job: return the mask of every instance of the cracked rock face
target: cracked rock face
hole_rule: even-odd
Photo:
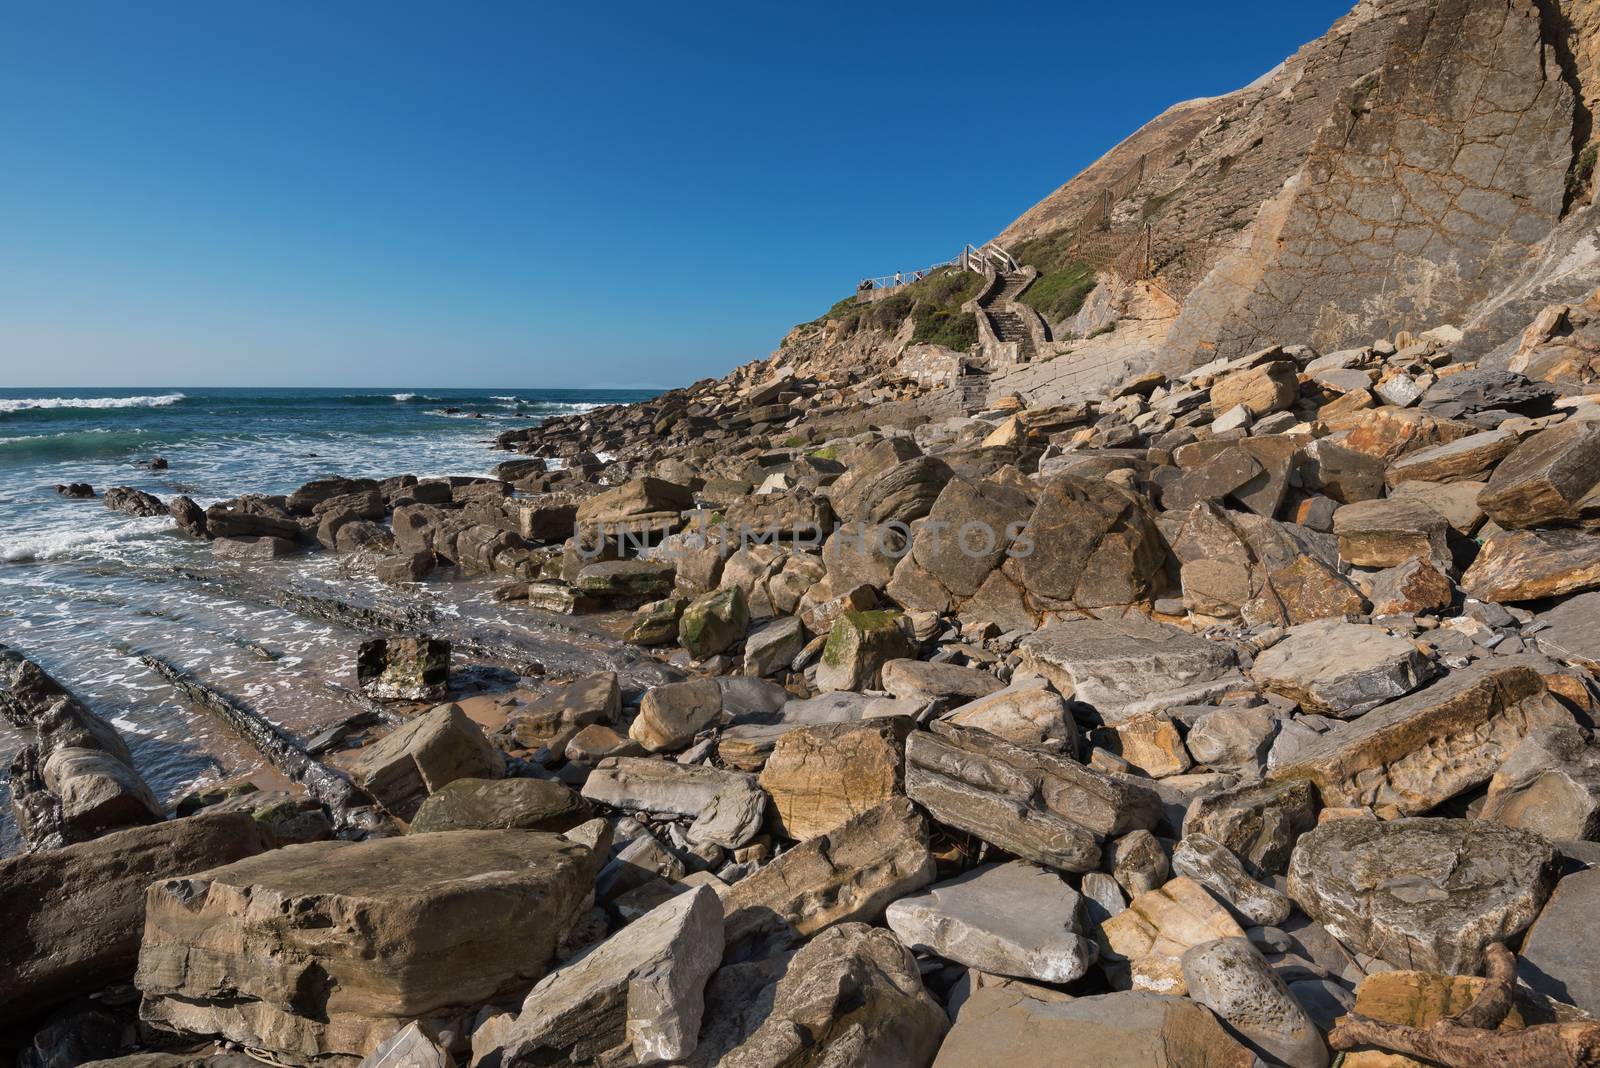
[[[1326,822],[1299,839],[1289,869],[1289,894],[1296,904],[1345,943],[1398,967],[1450,974],[1471,974],[1480,970],[1485,945],[1510,940],[1533,922],[1552,886],[1554,853],[1548,842],[1535,834],[1485,822],[1424,818],[1377,821],[1347,817]]]

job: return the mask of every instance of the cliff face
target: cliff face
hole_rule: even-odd
[[[1278,343],[1307,343],[1325,352],[1450,323],[1466,331],[1458,351],[1495,362],[1540,307],[1581,300],[1600,283],[1600,210],[1594,203],[1593,111],[1600,103],[1600,0],[1362,0],[1344,18],[1256,83],[1224,96],[1185,102],[1168,109],[1012,223],[996,240],[1012,249],[1045,237],[1096,269],[1107,293],[1119,294],[1135,280],[1168,298],[1176,314],[1168,323],[1143,326],[1135,352],[1087,342],[1021,373],[1040,399],[1072,397],[1089,363],[1145,364],[1171,371]],[[860,338],[844,362],[862,359]]]

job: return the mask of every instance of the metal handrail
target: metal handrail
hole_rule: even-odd
[[[938,270],[951,267],[985,273],[992,269],[1005,273],[1019,269],[1019,264],[1011,254],[993,242],[978,247],[968,244],[964,246],[960,255],[952,259],[909,271],[873,278],[862,279],[856,287],[858,292],[881,289],[891,289],[922,280]]]

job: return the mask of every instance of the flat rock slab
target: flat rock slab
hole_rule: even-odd
[[[618,757],[604,759],[585,781],[581,795],[587,800],[627,811],[641,811],[668,817],[696,816],[726,788],[744,783],[754,790],[754,778],[746,774],[646,757]]]
[[[1048,678],[1061,693],[1093,706],[1110,725],[1123,718],[1125,708],[1138,700],[1183,686],[1214,680],[1227,674],[1235,665],[1236,657],[1231,648],[1197,637],[1178,628],[1136,615],[1117,620],[1081,619],[1052,624],[1032,634],[1021,642],[1022,666]]]
[[[1429,687],[1380,707],[1302,745],[1291,762],[1273,769],[1268,777],[1277,781],[1308,780],[1316,785],[1325,806],[1370,807],[1409,815],[1424,812],[1458,794],[1487,782],[1510,752],[1535,728],[1572,722],[1571,714],[1549,693],[1541,677],[1527,666],[1501,666],[1491,659],[1451,673]]]
[[[1539,600],[1600,587],[1600,536],[1580,530],[1552,529],[1548,530],[1504,530],[1496,532],[1485,541],[1477,557],[1461,578],[1461,586],[1470,595],[1485,601],[1512,602]]]
[[[801,842],[832,830],[850,819],[903,793],[903,746],[910,725],[906,719],[880,719],[857,723],[827,724],[791,729],[777,739],[758,782],[770,798],[783,834]]]
[[[1291,628],[1283,639],[1257,656],[1251,675],[1263,687],[1298,700],[1305,710],[1346,718],[1356,717],[1385,702],[1410,692],[1432,677],[1435,669],[1410,640],[1392,635],[1377,626],[1332,620],[1320,620]]]
[[[1258,1062],[1254,1053],[1236,1040],[1206,1007],[1185,998],[1129,991],[1052,1002],[1036,999],[1008,987],[984,987],[968,998],[934,1062],[934,1068],[1062,1068],[1065,1064],[1101,1068],[1250,1068]]]
[[[884,663],[882,670],[882,687],[895,697],[924,700],[941,699],[971,700],[983,697],[1002,688],[1003,684],[991,673],[968,667],[909,659],[898,659]]]
[[[8,963],[0,972],[0,1014],[10,1019],[115,982],[127,982],[135,968],[144,921],[145,891],[152,881],[172,878],[272,849],[277,844],[270,830],[244,812],[199,815],[116,832],[84,843],[0,860],[0,913],[9,919],[0,929],[0,958]]]
[[[563,832],[592,818],[592,811],[584,800],[563,784],[546,780],[519,778],[515,779],[457,779],[431,795],[422,805],[409,827],[411,834],[455,830],[519,829]]]
[[[907,946],[989,973],[1062,984],[1080,978],[1096,957],[1096,946],[1081,935],[1079,895],[1054,873],[1020,860],[1002,864],[987,864],[889,905],[885,922]]]
[[[917,731],[908,736],[905,753],[905,786],[907,794],[943,824],[967,831],[1017,856],[1062,871],[1086,872],[1100,866],[1100,844],[1104,838],[1155,826],[1160,816],[1160,798],[1151,790],[1129,780],[1115,779],[1046,750],[1014,745],[986,732],[935,722],[931,731]]]
[[[1538,632],[1536,640],[1541,651],[1553,657],[1592,671],[1600,668],[1600,590],[1571,597],[1554,608],[1540,614],[1537,620],[1546,627]]]
[[[288,1063],[355,1063],[415,1018],[455,1027],[484,1003],[521,994],[542,976],[561,939],[590,906],[598,858],[587,845],[542,831],[447,831],[357,842],[329,841],[288,847],[150,886],[145,905],[145,927],[135,982],[143,994],[141,1018],[157,1027],[225,1039],[270,1052]]]
[[[1396,966],[1452,974],[1472,974],[1481,969],[1484,947],[1491,942],[1508,942],[1533,922],[1552,887],[1555,851],[1538,835],[1486,822],[1428,818],[1408,818],[1389,821],[1347,818],[1327,821],[1300,838],[1290,863],[1288,893],[1301,908],[1346,944]]]

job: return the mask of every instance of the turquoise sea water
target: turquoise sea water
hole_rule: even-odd
[[[205,546],[178,535],[167,518],[136,519],[108,510],[100,499],[73,502],[54,493],[55,484],[87,481],[99,493],[118,484],[138,487],[165,499],[184,492],[203,506],[244,492],[283,493],[319,476],[484,474],[507,455],[490,450],[496,433],[556,415],[652,396],[641,391],[328,389],[0,389],[0,641],[36,660],[124,731],[141,771],[169,801],[197,780],[220,778],[249,768],[252,758],[216,724],[186,707],[136,656],[149,650],[200,672],[295,731],[308,732],[351,711],[328,697],[328,684],[349,685],[354,635],[228,590],[228,567],[213,561]],[[393,595],[341,570],[339,557],[321,554],[255,567],[251,582],[330,592],[344,599]],[[434,583],[414,594],[435,610],[463,614],[484,608],[483,589],[474,583]],[[0,764],[8,762],[19,740],[0,723]],[[11,833],[8,801],[0,791],[0,853]],[[169,468],[152,472],[140,464],[159,455]],[[222,584],[194,580],[196,573],[223,576]]]

